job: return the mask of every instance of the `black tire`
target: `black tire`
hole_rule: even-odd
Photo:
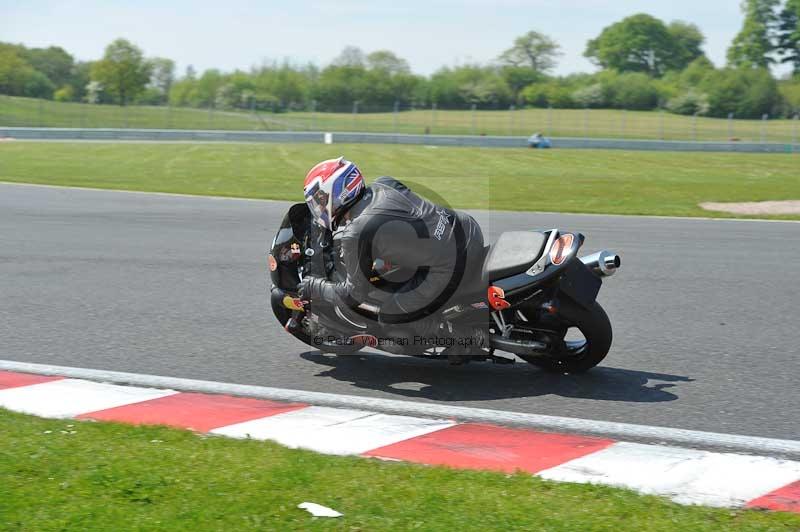
[[[301,328],[293,331],[287,331],[293,336],[302,342],[324,353],[343,355],[353,354],[361,350],[364,347],[360,345],[344,345],[334,344],[327,342],[314,342],[312,337]],[[281,298],[271,297],[271,306],[274,314],[282,328],[291,317],[291,311],[278,302]]]
[[[580,352],[565,358],[557,358],[520,356],[526,361],[546,371],[562,373],[584,373],[597,365],[605,358],[609,351],[612,343],[612,328],[608,317],[601,305],[595,301],[590,309],[585,309],[575,304],[564,305],[561,310],[561,314],[567,321],[580,330],[586,340],[586,344]]]

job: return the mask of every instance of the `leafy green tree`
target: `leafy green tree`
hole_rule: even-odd
[[[412,73],[406,60],[397,56],[392,52],[384,50],[378,50],[367,55],[366,62],[368,68],[366,79],[370,89],[366,95],[362,96],[368,105],[374,106],[378,110],[386,110],[392,107],[396,101],[403,105],[409,104],[414,99],[414,94],[420,83],[420,78]]]
[[[733,67],[744,68],[766,68],[776,62],[772,53],[776,51],[775,34],[777,20],[776,9],[780,0],[743,0],[741,6],[745,16],[743,27],[735,37],[727,52],[728,63]]]
[[[74,64],[71,73],[69,84],[72,88],[72,92],[73,96],[72,101],[83,101],[86,95],[86,88],[91,79],[91,72],[92,62],[84,61],[79,61]]]
[[[712,62],[706,56],[700,56],[689,64],[684,70],[680,72],[678,79],[678,83],[681,87],[688,88],[699,86],[703,81],[716,70]]]
[[[204,71],[197,81],[197,95],[198,99],[194,105],[205,107],[215,106],[217,102],[217,97],[220,89],[225,83],[225,79],[222,73],[217,69],[209,69]]]
[[[504,107],[513,102],[511,91],[503,78],[495,68],[478,65],[465,65],[454,68],[443,68],[432,75],[429,83],[430,93],[430,100],[442,108],[451,107],[462,108],[470,104],[495,107]]]
[[[781,96],[776,82],[767,69],[743,69],[725,68],[717,71],[705,79],[700,89],[708,95],[709,115],[719,117],[726,117],[730,112],[740,118],[759,118],[764,114],[775,114],[781,103]]]
[[[312,87],[298,95],[298,100],[309,97],[317,102],[318,109],[327,110],[350,111],[353,107],[354,102],[358,102],[358,108],[361,112],[384,111],[391,109],[396,101],[404,105],[410,104],[421,89],[421,79],[411,73],[408,62],[390,51],[380,50],[366,54],[356,47],[347,47],[330,65],[318,73],[316,69],[308,67],[300,72],[305,85]],[[428,95],[424,94],[421,98],[426,99]]]
[[[703,56],[702,46],[705,40],[705,38],[701,31],[696,25],[681,21],[673,21],[668,25],[667,30],[672,37],[674,42],[674,53],[672,57],[668,58],[667,62],[670,69],[678,70],[682,70],[695,60]]]
[[[535,72],[546,73],[555,67],[557,58],[560,54],[560,47],[558,43],[546,35],[535,31],[531,31],[515,39],[512,47],[504,51],[498,58],[502,65],[514,67],[527,67]]]
[[[151,73],[149,88],[154,89],[154,97],[155,103],[164,103],[167,101],[171,86],[175,79],[175,64],[173,60],[165,58],[152,58],[149,60]],[[160,98],[155,96],[160,95]]]
[[[792,117],[796,115],[800,115],[800,75],[798,75],[793,79],[779,81],[779,88],[784,104],[783,114],[788,117]]]
[[[500,70],[501,75],[513,94],[514,99],[518,104],[524,99],[521,95],[521,91],[527,86],[545,79],[545,75],[526,66],[503,66]]]
[[[52,99],[55,88],[53,84],[46,75],[34,69],[31,69],[28,74],[24,82],[23,89],[23,95],[30,97],[37,98]]]
[[[667,102],[666,107],[672,113],[684,115],[696,115],[694,114],[704,115],[708,114],[710,107],[708,99],[708,95],[695,89],[689,89],[688,91],[672,98]]]
[[[0,43],[0,93],[23,96],[45,98],[51,98],[55,88],[50,80],[42,73],[34,69],[19,53],[21,47]]]
[[[47,48],[39,48],[25,49],[21,56],[36,70],[43,74],[56,86],[63,86],[71,81],[72,71],[74,64],[74,58],[61,47],[52,46]]]
[[[255,94],[256,82],[253,74],[240,71],[236,71],[226,76],[226,82],[220,89],[216,100],[221,104],[220,107],[229,108],[244,108],[255,107]]]
[[[660,76],[671,67],[678,51],[674,37],[662,21],[647,14],[636,14],[604,28],[598,37],[589,41],[584,55],[603,67],[623,72],[643,72],[652,76]]]
[[[572,96],[573,89],[558,78],[549,81],[534,83],[528,86],[522,91],[521,95],[524,101],[529,104],[538,107],[568,108],[572,108],[577,105]]]
[[[786,4],[780,15],[779,30],[779,42],[778,47],[782,57],[781,62],[791,64],[795,74],[800,74],[800,0],[787,0]]]
[[[91,71],[91,79],[102,84],[104,91],[115,99],[119,105],[124,105],[132,101],[140,93],[144,90],[150,79],[151,65],[144,58],[142,51],[130,42],[124,39],[117,39],[106,47],[103,59],[93,64]]]
[[[347,65],[333,64],[323,69],[315,86],[314,97],[317,101],[320,110],[350,111],[354,102],[361,101],[368,90],[366,78],[366,68],[355,64]]]
[[[459,88],[459,94],[465,103],[472,103],[485,105],[490,104],[496,106],[505,106],[511,103],[511,93],[503,78],[496,73],[492,72],[487,72],[480,67],[471,68],[467,67],[458,70]]]
[[[652,78],[643,73],[623,73],[608,80],[605,84],[607,97],[611,106],[622,109],[639,110],[650,110],[655,108],[659,105],[660,93]]]
[[[54,96],[54,100],[61,102],[69,102],[74,100],[74,88],[70,85],[65,85],[55,91]]]
[[[305,102],[309,97],[309,79],[305,71],[294,67],[285,61],[281,66],[274,65],[260,68],[255,77],[255,89],[256,106],[260,108],[264,107],[299,108],[304,107]]]
[[[9,46],[0,46],[0,93],[11,95],[21,95],[26,77],[32,69],[28,63],[18,55],[15,49]]]
[[[173,83],[171,86],[168,100],[170,105],[175,106],[194,106],[198,105],[197,88],[197,79],[186,77]]]
[[[346,46],[332,62],[332,65],[336,66],[357,67],[365,67],[366,61],[366,57],[364,53],[360,48],[353,46]]]
[[[85,88],[86,94],[84,98],[85,101],[90,104],[96,104],[101,103],[103,88],[101,83],[97,81],[90,81]]]
[[[391,76],[410,73],[410,68],[408,62],[404,59],[399,57],[391,51],[385,50],[379,50],[367,54],[365,63],[369,70],[383,72]]]
[[[600,83],[595,83],[578,89],[573,92],[572,97],[578,106],[584,108],[600,108],[609,106],[608,99],[604,86]]]

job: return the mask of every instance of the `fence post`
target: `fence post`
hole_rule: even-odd
[[[514,121],[514,113],[515,107],[513,104],[509,106],[509,109],[508,131],[509,136],[513,136],[514,126],[513,119]]]
[[[393,133],[397,133],[398,118],[400,102],[396,100],[394,103],[393,112],[392,123],[392,127]]]
[[[476,135],[476,105],[474,102],[471,106],[471,129],[472,135]]]
[[[433,101],[431,108],[430,134],[431,132],[432,134],[436,125],[436,118],[437,104]]]
[[[39,127],[43,127],[43,101],[41,98],[38,103],[38,121]]]
[[[765,143],[767,138],[766,128],[769,115],[765,113],[765,114],[762,115],[762,121],[761,126],[760,139],[761,143]]]
[[[728,115],[728,119],[727,123],[728,127],[728,139],[729,141],[733,141],[734,135],[734,124],[733,122],[734,114],[735,113],[731,112]]]
[[[589,107],[586,107],[584,113],[583,135],[585,139],[588,139],[589,135]]]

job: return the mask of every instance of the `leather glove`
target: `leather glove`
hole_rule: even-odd
[[[298,295],[300,299],[304,301],[321,300],[331,303],[335,302],[336,297],[335,290],[335,283],[330,282],[322,278],[306,276],[303,279],[298,286]]]

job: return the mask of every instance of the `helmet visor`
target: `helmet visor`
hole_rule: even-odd
[[[305,199],[309,209],[319,225],[329,228],[328,205],[330,197],[329,194],[320,188],[319,183],[317,183],[305,193]]]

